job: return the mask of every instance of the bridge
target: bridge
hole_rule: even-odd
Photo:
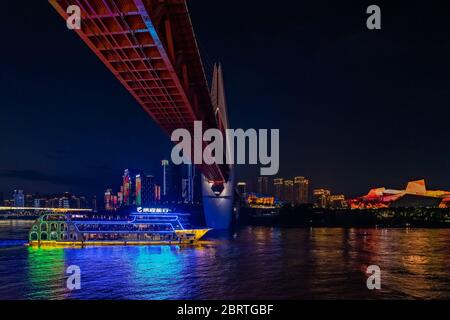
[[[224,93],[222,73],[220,66],[215,66],[212,89],[208,85],[188,10],[186,0],[48,0],[51,4],[64,19],[68,19],[67,7],[77,5],[81,11],[81,29],[74,30],[156,123],[170,136],[175,129],[187,129],[194,135],[194,121],[202,121],[204,130],[215,128],[225,131],[229,127]],[[227,165],[204,165],[197,166],[202,173],[203,194],[206,220],[209,227],[221,229],[228,228],[230,223],[233,200],[233,168]]]

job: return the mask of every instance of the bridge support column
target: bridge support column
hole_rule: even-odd
[[[204,211],[207,227],[212,229],[221,230],[229,229],[231,225],[234,205],[234,174],[231,174],[228,182],[223,185],[223,191],[219,194],[212,184],[202,175],[202,183],[203,201]]]

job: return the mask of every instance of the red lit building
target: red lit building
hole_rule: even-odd
[[[395,208],[408,207],[431,207],[450,208],[450,191],[432,190],[427,190],[425,180],[415,181],[409,182],[405,190],[397,190],[384,188],[377,188],[370,190],[368,194],[359,198],[349,200],[349,206],[353,209],[374,209],[391,207]]]

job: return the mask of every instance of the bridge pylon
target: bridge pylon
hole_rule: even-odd
[[[229,229],[231,225],[234,205],[234,187],[235,183],[234,166],[230,165],[225,171],[228,172],[227,181],[219,182],[211,182],[202,174],[202,185],[204,212],[207,225],[210,228],[221,230]],[[220,64],[215,64],[211,92],[212,103],[219,129],[224,133],[229,127],[226,98],[223,77],[222,68]],[[225,152],[229,152],[230,148],[229,141],[225,147]]]

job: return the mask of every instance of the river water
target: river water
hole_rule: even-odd
[[[31,222],[21,221],[0,221],[0,299],[205,299],[364,299],[450,299],[450,230],[416,229],[297,229],[245,228],[232,233],[212,235],[202,244],[190,247],[164,246],[142,247],[99,247],[79,249],[73,248],[58,248],[46,249],[30,248],[24,245]],[[375,264],[381,268],[381,291],[371,291],[367,289],[367,267]],[[81,290],[67,290],[67,268],[72,265],[79,266],[81,271]]]

